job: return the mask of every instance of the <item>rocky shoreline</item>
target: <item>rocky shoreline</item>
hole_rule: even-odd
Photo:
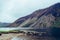
[[[57,40],[55,38],[51,37],[41,37],[35,36],[29,35],[31,36],[27,35],[26,35],[22,33],[11,33],[9,34],[3,34],[0,36],[0,40],[21,40],[19,39],[26,40]]]

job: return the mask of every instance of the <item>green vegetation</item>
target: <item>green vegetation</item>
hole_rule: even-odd
[[[0,33],[9,33],[20,32],[19,30],[10,30],[8,31],[0,30]]]
[[[9,31],[0,31],[0,34],[5,33],[9,33]]]
[[[11,30],[8,32],[15,32],[13,31],[17,32],[19,30]]]
[[[3,32],[10,32],[8,31],[0,31],[0,33]]]
[[[7,33],[24,33],[24,31],[16,30],[12,30],[6,31],[2,30],[4,31],[0,30],[0,33],[4,33],[2,34]]]
[[[60,17],[56,18],[56,19],[53,25],[51,26],[56,27],[60,27]]]

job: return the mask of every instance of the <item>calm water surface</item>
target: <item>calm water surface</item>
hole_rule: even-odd
[[[26,36],[22,36],[20,37],[15,37],[10,40],[31,40],[31,38]]]

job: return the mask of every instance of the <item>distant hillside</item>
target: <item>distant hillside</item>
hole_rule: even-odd
[[[43,9],[37,10],[31,14],[27,16],[17,19],[14,23],[13,23],[8,26],[18,27],[16,26],[22,27],[26,27],[39,28],[44,28],[52,26],[55,26],[60,27],[60,3],[56,3],[58,4],[55,4],[47,8]]]
[[[4,23],[0,22],[0,27],[5,27],[11,23]]]

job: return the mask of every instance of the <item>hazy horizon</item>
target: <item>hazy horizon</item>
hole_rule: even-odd
[[[56,3],[60,2],[60,0],[44,0],[46,1],[42,0],[0,0],[0,22],[4,22],[11,23],[18,19],[19,18],[30,14],[36,10],[41,9],[47,8],[48,7]]]

